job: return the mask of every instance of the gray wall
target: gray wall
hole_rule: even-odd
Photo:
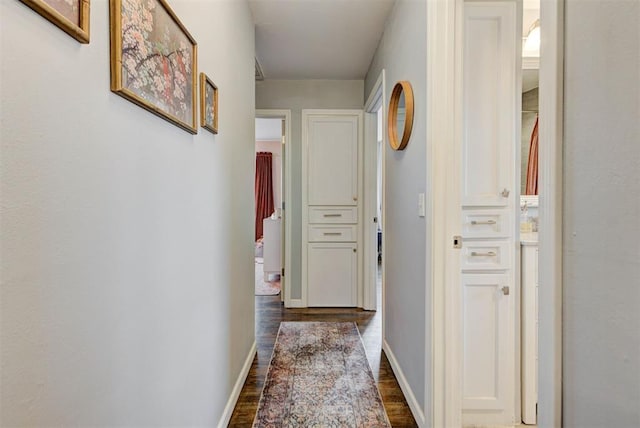
[[[387,144],[384,149],[386,206],[385,229],[386,286],[385,305],[385,338],[409,383],[419,405],[424,411],[429,394],[425,397],[426,374],[425,363],[431,351],[425,352],[425,343],[431,344],[430,327],[426,327],[427,310],[432,306],[425,288],[426,274],[426,218],[419,218],[417,208],[418,194],[425,191],[426,181],[426,0],[398,0],[387,22],[385,30],[365,80],[365,96],[368,96],[382,69],[386,70],[387,101],[396,81],[409,80],[413,87],[415,103],[413,131],[406,150],[395,152]]]
[[[291,120],[292,135],[289,141],[291,149],[292,177],[288,178],[292,187],[292,201],[285,201],[286,209],[292,220],[292,266],[286,268],[286,279],[291,289],[291,297],[296,300],[301,298],[301,191],[301,179],[302,157],[301,142],[301,113],[303,109],[362,109],[364,103],[363,80],[267,80],[260,82],[256,82],[256,109],[290,109],[292,113]]]
[[[1,1],[0,6],[0,153],[0,427],[55,426],[102,427],[217,426],[254,339],[253,209],[254,127],[254,28],[248,4],[239,1],[171,0],[171,6],[198,43],[198,69],[207,73],[220,89],[219,135],[201,129],[194,136],[109,91],[109,1],[91,0],[91,43],[83,46],[19,1]]]
[[[567,427],[611,427],[620,428],[640,426],[640,107],[640,4],[637,0],[595,1],[569,0],[566,5],[564,210],[563,383],[563,425]]]

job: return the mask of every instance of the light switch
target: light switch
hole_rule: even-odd
[[[419,193],[418,196],[418,213],[419,217],[425,217],[426,213],[425,202],[425,194],[423,193]]]

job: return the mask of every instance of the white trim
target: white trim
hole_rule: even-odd
[[[540,194],[539,203],[539,285],[539,322],[538,419],[538,427],[559,427],[562,423],[562,231],[563,147],[563,126],[564,38],[564,0],[541,0],[541,33],[543,34],[541,50],[542,60],[540,66],[540,97],[539,114],[540,118],[539,175]]]
[[[445,304],[455,301],[455,287],[446,287],[447,281],[457,277],[456,253],[452,248],[451,238],[460,232],[452,227],[456,226],[447,220],[450,209],[456,209],[456,201],[452,201],[447,196],[459,181],[459,177],[447,173],[457,151],[451,152],[456,136],[456,104],[454,100],[456,92],[456,81],[455,68],[457,60],[455,48],[457,13],[461,9],[457,4],[460,0],[427,1],[427,113],[426,206],[427,210],[426,227],[427,234],[425,238],[427,245],[425,266],[431,266],[431,272],[426,278],[426,287],[431,293],[431,356],[431,366],[425,367],[425,372],[431,375],[431,385],[424,385],[428,390],[424,397],[431,397],[430,407],[424,407],[431,416],[430,425],[434,427],[457,427],[461,425],[460,380],[460,371],[450,364],[452,352],[456,346],[456,341],[451,342],[446,339],[457,332],[458,322]]]
[[[364,231],[364,267],[363,271],[364,281],[364,288],[363,309],[368,310],[377,310],[377,280],[376,276],[377,264],[377,225],[371,221],[377,216],[377,177],[371,177],[377,172],[378,160],[378,151],[377,128],[377,113],[377,109],[382,107],[382,128],[386,130],[386,98],[385,71],[383,68],[369,95],[364,108],[364,127],[365,131],[364,144],[364,221],[363,227]],[[384,201],[384,170],[382,170],[382,198]],[[383,132],[382,141],[383,149],[386,144],[386,133]],[[384,223],[380,227],[384,232]],[[385,221],[383,217],[377,221]],[[384,291],[384,276],[382,287]],[[382,207],[384,211],[384,205],[381,200]],[[384,159],[384,150],[381,155]],[[371,186],[373,180],[375,185]]]
[[[281,294],[284,299],[285,307],[291,307],[291,285],[287,279],[292,277],[290,275],[292,263],[291,259],[292,241],[292,220],[291,215],[292,195],[291,176],[292,178],[291,133],[291,110],[263,109],[256,109],[255,114],[255,118],[279,118],[285,120],[286,140],[283,149],[285,159],[284,172],[284,198],[283,200],[285,204],[284,217],[285,239],[284,243],[285,259],[284,268],[285,266],[285,275],[281,278],[281,282],[284,293]]]
[[[394,374],[403,393],[413,415],[419,427],[423,427],[427,426],[426,419],[424,413],[421,409],[420,403],[417,400],[397,360],[388,343],[383,338],[383,350],[388,360]]]
[[[288,308],[305,308],[307,307],[305,302],[301,299],[290,299],[288,305],[285,306]]]
[[[224,428],[228,426],[238,399],[250,370],[252,363],[257,352],[257,343],[254,341],[246,358],[241,371],[232,390],[220,420],[217,426],[219,428]]]
[[[364,127],[363,110],[355,109],[303,109],[301,114],[302,140],[302,163],[301,167],[302,177],[301,183],[302,229],[301,298],[302,307],[308,307],[308,283],[307,279],[308,261],[307,247],[308,237],[308,143],[308,117],[312,115],[335,115],[358,116],[358,166],[357,170],[358,184],[357,210],[358,214],[357,240],[358,246],[362,249],[363,235],[363,164],[361,160],[363,156]],[[357,269],[357,285],[356,289],[357,299],[356,306],[361,308],[363,304],[363,252],[360,248],[358,252]]]

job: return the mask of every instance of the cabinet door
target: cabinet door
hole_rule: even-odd
[[[504,412],[508,407],[513,390],[510,386],[511,374],[503,369],[511,364],[509,359],[513,357],[512,341],[510,337],[513,329],[509,309],[509,296],[504,294],[502,289],[508,282],[507,275],[503,274],[463,274],[461,283],[464,309],[462,329],[464,354],[463,359],[463,421],[469,413],[482,412]]]
[[[306,126],[307,161],[308,205],[325,205],[356,206],[358,193],[358,159],[359,117],[355,115],[308,115]]]
[[[307,276],[308,280],[308,306],[323,307],[352,307],[357,305],[356,287],[357,281],[357,248],[355,243],[309,243],[307,248],[308,254]]]

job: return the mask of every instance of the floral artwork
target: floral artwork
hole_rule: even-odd
[[[126,98],[190,132],[196,133],[196,43],[171,10],[164,0],[112,0],[112,90]]]
[[[89,43],[89,0],[21,0],[26,4],[47,19],[80,42],[85,43]]]
[[[204,73],[200,73],[200,97],[201,101],[200,105],[201,117],[201,126],[217,135],[218,131],[218,92],[217,87]]]

